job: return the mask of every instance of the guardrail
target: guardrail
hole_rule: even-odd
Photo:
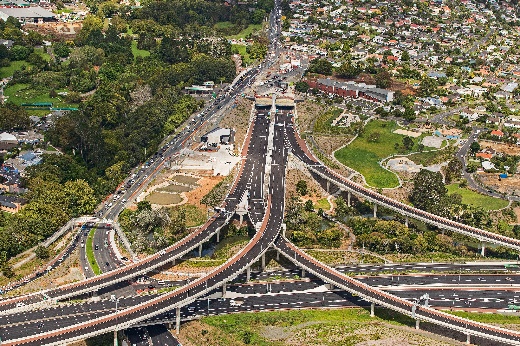
[[[516,345],[520,345],[520,332],[510,330],[472,321],[471,320],[444,313],[431,308],[420,306],[378,289],[353,279],[320,262],[303,252],[285,238],[279,237],[273,246],[295,264],[315,275],[326,282],[351,293],[359,296],[365,300],[375,303],[416,319],[428,322],[461,332],[467,335],[471,335],[509,344]]]

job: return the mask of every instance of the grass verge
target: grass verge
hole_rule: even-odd
[[[24,61],[12,61],[9,66],[0,68],[0,77],[1,79],[9,77],[13,75],[16,70],[20,70],[23,65],[27,67],[31,65],[28,62]]]
[[[93,239],[96,229],[97,228],[92,228],[94,229],[91,229],[87,238],[86,245],[86,251],[87,259],[95,275],[100,275],[101,271],[98,265],[94,255],[93,244]]]
[[[507,207],[508,201],[488,196],[481,194],[469,189],[465,188],[460,188],[458,184],[451,184],[446,186],[449,195],[455,193],[462,195],[462,203],[471,205],[476,207],[480,207],[486,210],[495,210]]]

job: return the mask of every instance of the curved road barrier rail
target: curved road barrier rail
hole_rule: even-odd
[[[285,238],[280,236],[273,246],[295,264],[308,271],[325,281],[351,293],[359,296],[368,301],[378,304],[411,317],[417,320],[429,322],[444,327],[461,332],[467,335],[476,336],[513,345],[520,345],[520,332],[510,330],[472,321],[468,319],[455,316],[429,308],[418,305],[363,283],[357,280],[347,276],[320,262],[307,254],[291,243]]]
[[[203,243],[207,241],[229,222],[236,205],[246,189],[246,183],[242,177],[243,170],[250,169],[250,160],[245,160],[238,175],[235,180],[230,193],[224,204],[229,213],[214,214],[207,223],[175,244],[160,252],[146,258],[141,261],[79,282],[66,285],[57,288],[39,292],[28,295],[11,298],[0,301],[1,314],[9,313],[9,310],[16,308],[18,303],[31,304],[39,303],[46,299],[59,300],[98,290],[116,283],[128,280],[147,273],[168,263],[182,256]],[[253,133],[262,129],[255,126],[256,122],[253,122],[250,127],[249,138],[253,137]],[[249,139],[243,153],[247,153],[247,147],[250,142]]]
[[[392,199],[362,186],[349,180],[326,167],[317,160],[308,149],[304,141],[300,139],[293,127],[288,127],[287,132],[291,134],[288,138],[291,142],[293,153],[306,164],[309,170],[314,173],[336,185],[341,189],[357,194],[370,201],[390,209],[403,215],[416,219],[443,229],[445,229],[478,239],[479,241],[491,243],[520,251],[520,240],[511,238],[497,234],[478,228],[466,225],[419,209]]]

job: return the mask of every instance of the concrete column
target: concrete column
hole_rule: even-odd
[[[284,223],[282,223],[282,234],[284,238],[286,234],[286,224]]]
[[[239,214],[239,218],[240,224],[241,226],[243,222],[243,214]]]
[[[377,204],[374,203],[373,216],[375,218],[377,218]]]
[[[246,269],[246,281],[249,282],[250,280],[250,267],[249,265]]]
[[[216,234],[216,238],[217,244],[220,240],[220,229],[219,229]]]
[[[280,253],[278,250],[276,253],[276,261],[279,261],[280,257]]]
[[[375,310],[374,312],[375,308],[375,303],[371,303],[371,309],[370,316],[373,317],[375,316]]]
[[[225,297],[226,295],[227,284],[225,283],[223,283],[222,288],[222,297]]]
[[[406,216],[405,219],[405,226],[408,227],[408,225],[409,219],[408,221],[408,216]]]
[[[118,333],[116,329],[114,332],[114,340],[113,344],[114,346],[118,346]]]
[[[180,333],[180,307],[177,307],[176,310],[176,334],[179,335]]]
[[[261,267],[262,271],[265,270],[265,251],[261,256]]]
[[[301,276],[303,278],[305,278],[306,274],[306,273],[305,269],[302,269]]]
[[[202,244],[203,243],[199,244],[199,250],[198,248],[199,256],[200,257],[202,257]]]
[[[330,182],[328,179],[326,182],[326,190],[328,194],[330,190]]]
[[[351,193],[349,190],[347,193],[347,203],[348,207],[351,207]]]
[[[420,321],[418,320],[416,320],[415,329],[418,330],[420,329]]]
[[[470,344],[471,343],[470,338],[470,334],[467,334],[466,344]]]
[[[175,265],[176,263],[175,257],[172,261],[172,265]]]
[[[481,256],[484,257],[485,257],[485,243],[482,243],[481,246]]]

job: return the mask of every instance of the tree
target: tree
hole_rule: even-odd
[[[305,210],[309,212],[315,211],[314,210],[314,205],[312,201],[313,200],[307,200],[304,205],[305,206]]]
[[[309,86],[306,82],[300,81],[295,83],[295,90],[301,93],[306,93],[308,91],[309,87]]]
[[[23,130],[27,129],[30,125],[29,115],[27,111],[22,107],[15,104],[11,102],[8,102],[0,106],[0,130],[4,131]]]
[[[63,42],[57,42],[53,44],[53,51],[55,55],[61,58],[65,58],[69,56],[71,51],[70,47],[65,43]]]
[[[321,74],[326,75],[331,75],[333,70],[333,64],[326,59],[318,58],[313,60],[309,63],[308,72]]]
[[[356,78],[359,74],[360,73],[360,69],[349,61],[345,62],[339,67],[335,71],[338,76],[344,78]]]
[[[436,94],[437,90],[438,84],[436,80],[427,76],[422,79],[419,90],[421,95],[421,96],[426,97],[431,96],[434,94]]]
[[[406,50],[404,51],[403,52],[401,56],[401,61],[402,61],[406,62],[410,60],[410,56],[408,51]]]
[[[447,183],[450,183],[459,178],[461,174],[463,167],[462,163],[456,158],[453,158],[453,159],[449,161],[447,167],[446,165],[445,174],[445,179]]]
[[[437,172],[432,172],[428,170],[421,169],[419,173],[415,176],[413,188],[409,198],[416,208],[431,212],[440,204],[442,199],[446,196],[447,190],[444,185],[441,174]]]
[[[10,52],[10,56],[11,60],[19,61],[24,60],[26,60],[33,51],[33,47],[27,47],[19,45],[15,45],[11,48]]]
[[[299,180],[296,185],[296,191],[302,196],[307,195],[308,191],[308,189],[307,182],[304,180]]]
[[[385,89],[390,87],[391,83],[391,75],[388,71],[384,70],[380,70],[374,77],[376,86],[379,88]]]
[[[46,259],[50,257],[50,252],[48,248],[42,245],[39,245],[35,250],[35,254],[37,258],[42,259]]]
[[[474,155],[481,150],[481,148],[480,144],[476,141],[475,141],[470,144],[470,152]]]
[[[412,138],[408,136],[405,136],[402,141],[403,143],[403,147],[408,151],[412,150],[413,146],[414,146],[414,142]]]

